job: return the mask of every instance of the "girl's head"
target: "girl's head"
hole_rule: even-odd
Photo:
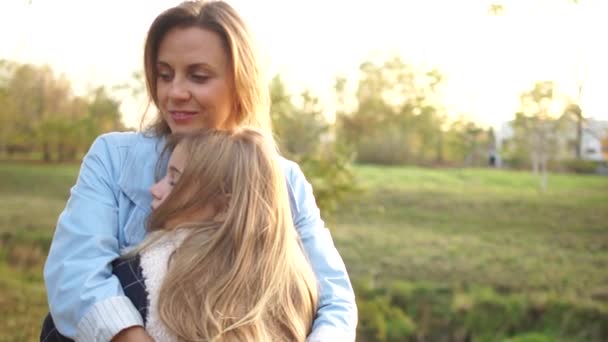
[[[168,140],[167,149],[172,151],[165,176],[151,187],[153,213],[149,221],[149,229],[174,229],[186,221],[198,222],[206,220],[211,220],[220,214],[224,217],[228,213],[236,213],[239,208],[257,206],[259,200],[269,202],[256,213],[288,207],[290,202],[281,200],[285,180],[277,159],[278,155],[271,139],[266,137],[261,131],[249,128],[238,128],[233,130],[201,130],[185,134],[171,135]]]
[[[146,39],[144,53],[144,63],[146,84],[149,96],[159,110],[153,129],[159,135],[188,132],[203,128],[232,129],[241,125],[250,125],[266,130],[270,129],[268,88],[261,71],[261,65],[250,34],[244,22],[233,8],[223,1],[187,1],[160,14],[151,25]]]
[[[169,144],[174,147],[166,177],[151,188],[154,210],[149,220],[149,229],[163,235],[179,229],[188,235],[174,254],[159,297],[159,310],[161,318],[170,330],[185,340],[253,341],[304,340],[310,328],[316,311],[317,291],[314,275],[299,243],[299,239],[292,221],[286,182],[273,141],[258,130],[247,128],[239,128],[232,130],[207,130],[169,139]]]

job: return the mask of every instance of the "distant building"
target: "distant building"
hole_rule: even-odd
[[[513,138],[515,133],[512,125],[512,121],[503,123],[496,131],[495,134],[495,149],[497,154],[500,154],[507,142]]]
[[[603,121],[587,120],[587,125],[583,128],[583,132],[581,146],[581,155],[583,159],[597,161],[604,161],[608,160],[608,121]]]
[[[600,162],[608,161],[608,121],[589,119],[584,119],[580,146],[577,146],[577,121],[567,118],[558,140],[559,147],[558,160],[565,160],[577,158],[577,148],[580,148],[580,153],[581,159],[586,160]],[[505,123],[495,131],[495,150],[490,152],[490,156],[496,160],[500,160],[500,155],[504,150],[505,147],[514,136],[513,121]]]
[[[581,145],[577,146],[577,123],[573,120],[569,120],[566,124],[563,135],[563,152],[560,156],[560,159],[572,159],[577,157],[577,147],[580,152],[581,159],[600,162],[608,160],[608,146],[603,146],[608,138],[608,121],[603,121],[591,119],[585,119],[583,123],[581,139]]]

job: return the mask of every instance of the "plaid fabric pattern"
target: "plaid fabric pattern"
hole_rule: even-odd
[[[128,259],[117,259],[112,264],[113,270],[113,274],[117,276],[123,288],[125,294],[133,303],[144,319],[144,325],[146,322],[147,310],[148,306],[147,293],[140,263],[140,258],[138,256]],[[57,330],[50,314],[48,314],[44,320],[40,337],[40,342],[71,342],[72,340],[60,334]]]

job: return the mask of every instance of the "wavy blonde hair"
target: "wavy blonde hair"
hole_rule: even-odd
[[[177,142],[190,157],[178,181],[166,199],[150,216],[147,227],[153,232],[146,245],[151,246],[154,240],[179,229],[187,232],[187,236],[171,257],[170,265],[159,295],[158,309],[160,317],[169,330],[181,340],[190,341],[304,341],[310,331],[316,310],[318,295],[314,274],[302,248],[291,217],[286,181],[276,150],[271,139],[254,129],[240,128],[233,131],[211,130],[183,136]],[[212,220],[194,222],[179,221],[180,214],[209,206],[210,204],[221,213]],[[181,222],[171,226],[169,222]],[[176,140],[170,140],[174,147]]]
[[[248,27],[236,11],[230,5],[223,1],[216,1],[202,0],[200,1],[186,1],[175,7],[169,9],[160,14],[151,25],[148,31],[144,49],[144,65],[146,89],[149,97],[158,109],[157,84],[157,67],[159,46],[167,33],[174,28],[196,27],[216,33],[222,41],[226,54],[229,58],[229,65],[233,79],[235,104],[234,109],[235,121],[238,125],[251,126],[267,131],[271,130],[269,89],[262,68],[258,50]],[[170,128],[159,112],[150,129],[160,136],[165,136],[171,133]]]

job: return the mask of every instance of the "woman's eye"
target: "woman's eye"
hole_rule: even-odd
[[[198,74],[194,74],[190,76],[194,81],[202,83],[202,82],[206,82],[209,78],[209,76],[205,75]]]
[[[167,73],[163,73],[159,72],[158,74],[158,78],[165,81],[169,81],[171,78],[171,74]]]

